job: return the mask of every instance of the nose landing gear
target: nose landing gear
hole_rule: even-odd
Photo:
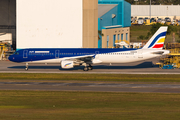
[[[25,70],[28,71],[28,63],[26,63],[26,67]]]

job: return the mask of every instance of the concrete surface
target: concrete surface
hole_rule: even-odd
[[[8,61],[0,61],[0,73],[97,73],[108,74],[106,73],[113,74],[180,74],[180,69],[169,69],[171,70],[165,69],[160,69],[158,66],[154,65],[153,67],[152,62],[153,61],[145,61],[133,63],[119,64],[111,64],[113,65],[105,64],[93,65],[93,70],[87,72],[83,71],[83,66],[72,68],[74,69],[69,69],[67,70],[61,69],[60,64],[47,64],[49,65],[41,64],[29,64],[29,70],[27,71],[24,70],[25,66],[25,63],[15,63]]]

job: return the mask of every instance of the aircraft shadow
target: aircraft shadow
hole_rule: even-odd
[[[128,65],[118,64],[114,64],[111,66],[107,64],[108,65],[95,65],[94,64],[93,69],[135,69],[140,68],[138,69],[143,68],[153,68],[151,67],[155,68],[159,66],[157,65],[153,65],[152,62],[144,62],[136,65],[135,66],[130,64],[131,65],[126,64]],[[31,65],[30,63],[29,68],[30,69],[58,69],[63,71],[76,70],[82,70],[84,67],[83,66],[77,67],[70,69],[63,69],[59,66],[51,66],[47,65],[49,66],[44,65],[38,66],[40,65]],[[25,64],[23,67],[23,65],[21,66],[15,66],[9,67],[7,68],[16,69],[23,69],[25,68]]]

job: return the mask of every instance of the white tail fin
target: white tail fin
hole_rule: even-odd
[[[160,27],[157,31],[146,44],[142,49],[162,49],[163,48],[166,35],[168,27],[167,26],[164,26]]]

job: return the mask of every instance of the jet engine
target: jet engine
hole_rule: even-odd
[[[73,61],[69,61],[63,60],[65,61],[61,61],[61,66],[63,69],[67,69],[74,68],[74,62]]]

